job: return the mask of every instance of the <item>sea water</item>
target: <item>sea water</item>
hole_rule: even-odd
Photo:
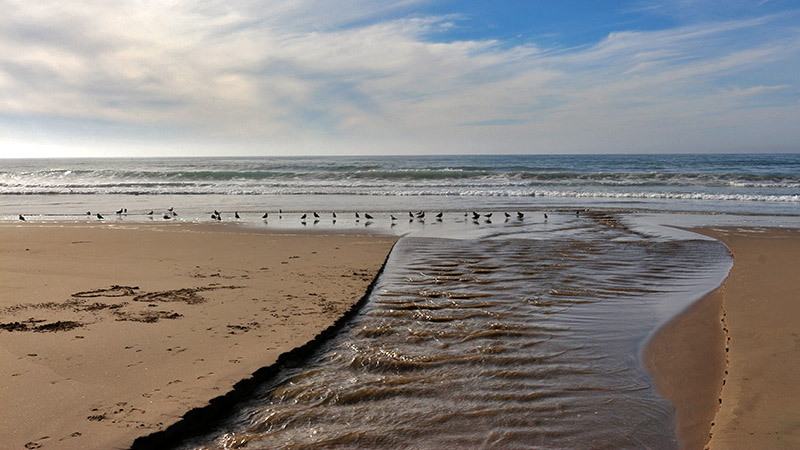
[[[102,212],[104,216],[124,208],[132,218],[153,210],[157,213],[171,207],[180,209],[193,219],[204,219],[215,210],[228,212],[293,211],[365,211],[531,209],[590,207],[646,211],[679,211],[760,214],[800,214],[800,154],[764,155],[548,155],[357,157],[215,158],[0,160],[0,218],[15,221],[19,214],[44,217]]]

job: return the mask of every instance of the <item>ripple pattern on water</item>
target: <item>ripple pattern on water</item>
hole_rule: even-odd
[[[663,317],[663,311],[681,309],[673,304],[712,287],[714,270],[727,263],[728,254],[719,243],[708,241],[666,241],[643,238],[604,218],[593,225],[594,233],[584,229],[548,239],[528,239],[521,235],[494,236],[490,239],[405,238],[398,243],[366,308],[338,337],[323,347],[308,366],[286,370],[280,379],[266,386],[231,419],[211,434],[182,448],[288,448],[404,448],[427,449],[452,448],[676,448],[672,407],[655,392],[637,360],[638,347]]]

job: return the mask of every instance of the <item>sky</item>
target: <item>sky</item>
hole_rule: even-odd
[[[465,154],[800,152],[800,4],[795,0],[513,0],[503,1],[439,0],[189,0],[70,0],[0,0],[0,157]]]

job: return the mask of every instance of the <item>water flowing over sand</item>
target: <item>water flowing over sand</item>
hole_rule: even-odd
[[[211,434],[180,448],[530,448],[596,448],[600,441],[607,448],[676,448],[672,406],[657,394],[637,358],[638,349],[655,327],[717,284],[730,266],[729,256],[723,245],[714,241],[647,238],[607,214],[585,214],[579,217],[551,218],[549,224],[514,219],[502,229],[479,238],[406,237],[397,244],[368,304],[352,323],[302,367],[285,370]]]

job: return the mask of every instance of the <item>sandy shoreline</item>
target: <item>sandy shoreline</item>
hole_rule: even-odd
[[[800,230],[726,227],[692,230],[717,239],[727,245],[734,258],[734,265],[723,286],[713,292],[667,324],[654,336],[644,354],[645,364],[653,375],[658,391],[676,406],[678,435],[683,448],[737,449],[744,448],[775,449],[800,448],[800,387],[796,382],[800,364],[800,339],[794,322],[800,312],[800,280],[797,275],[797,263],[800,252]]]
[[[397,238],[351,234],[270,233],[224,226],[183,224],[0,224],[0,292],[0,434],[3,448],[126,448],[138,437],[165,429],[192,408],[200,407],[258,369],[274,362],[280,354],[304,344],[331,324],[361,298]],[[724,241],[736,260],[726,283],[669,322],[655,334],[642,355],[660,393],[676,406],[677,429],[682,448],[800,448],[800,408],[795,404],[800,392],[795,382],[799,367],[800,338],[793,323],[800,307],[800,284],[795,263],[800,252],[800,230],[731,227],[692,230]]]
[[[0,226],[0,380],[0,431],[4,448],[100,449],[128,447],[136,437],[161,430],[178,420],[182,414],[229,390],[233,384],[276,360],[280,354],[305,343],[331,324],[361,298],[394,244],[396,237],[352,235],[277,234],[214,226],[190,225],[101,225],[30,224]]]

